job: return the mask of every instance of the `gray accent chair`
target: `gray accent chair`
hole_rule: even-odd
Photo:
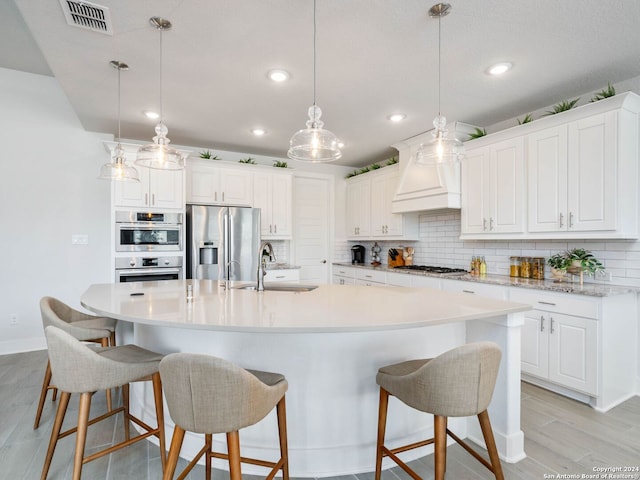
[[[205,455],[205,475],[207,480],[211,478],[211,458],[228,459],[230,480],[241,480],[241,461],[270,468],[267,479],[272,479],[278,471],[282,470],[283,480],[289,479],[285,399],[288,384],[284,376],[276,373],[246,370],[228,361],[208,355],[183,353],[175,353],[166,356],[159,364],[167,405],[175,426],[163,480],[173,480],[178,458],[186,431],[205,435],[205,445],[178,478],[183,480],[203,455]],[[240,457],[239,430],[262,420],[275,406],[277,414],[281,458],[276,462]],[[212,434],[226,433],[228,454],[213,452],[212,447]]]
[[[414,479],[421,478],[396,455],[402,452],[434,443],[435,480],[444,480],[446,467],[446,442],[448,434],[475,458],[493,473],[497,480],[504,480],[503,474],[487,410],[492,398],[501,359],[501,352],[498,346],[491,342],[476,342],[452,349],[432,359],[411,360],[380,368],[376,378],[380,391],[375,480],[380,480],[383,457],[388,456]],[[434,438],[391,449],[384,446],[388,401],[391,394],[410,407],[434,415]],[[463,417],[477,415],[490,459],[490,463],[447,428],[447,417]]]
[[[58,440],[75,432],[76,437],[72,480],[81,480],[82,465],[153,435],[159,438],[161,466],[164,472],[166,460],[163,405],[161,381],[158,369],[162,355],[133,345],[128,345],[95,349],[91,348],[63,330],[53,326],[47,326],[45,330],[52,373],[52,380],[61,393],[42,472],[41,480],[46,480]],[[89,455],[85,457],[85,447],[88,426],[110,417],[123,411],[125,440],[117,444]],[[129,413],[129,382],[152,380],[156,413],[157,427],[152,427]],[[89,416],[92,396],[96,391],[109,389],[122,386],[123,405],[91,420]],[[77,426],[64,432],[61,429],[72,392],[80,394]],[[134,421],[145,432],[131,439],[129,421]]]
[[[115,335],[117,320],[111,318],[94,316],[75,310],[59,300],[45,295],[40,301],[40,309],[44,328],[50,325],[60,328],[73,336],[78,340],[96,343],[104,347],[115,346]],[[53,390],[52,401],[56,401],[57,393],[57,387],[51,383],[51,367],[49,361],[46,368],[33,427],[36,430],[39,426],[48,390]],[[111,391],[107,389],[107,408],[111,411]]]

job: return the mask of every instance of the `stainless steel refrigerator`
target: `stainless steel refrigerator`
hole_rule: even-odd
[[[260,209],[256,208],[195,205],[186,205],[186,278],[220,280],[256,281],[260,242]]]

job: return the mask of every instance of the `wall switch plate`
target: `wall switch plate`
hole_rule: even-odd
[[[88,243],[88,235],[86,234],[73,234],[71,239],[71,243],[74,245],[87,245]]]
[[[18,320],[18,315],[14,313],[10,314],[9,315],[9,324],[12,325],[16,325],[19,323]]]

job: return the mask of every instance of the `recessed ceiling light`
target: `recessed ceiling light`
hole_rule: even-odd
[[[255,128],[251,130],[251,133],[256,136],[263,136],[266,134],[266,130],[262,128]]]
[[[501,62],[494,65],[493,65],[487,69],[487,73],[491,75],[500,75],[506,72],[512,68],[513,64],[509,62]]]
[[[280,83],[285,81],[289,79],[290,75],[287,71],[279,69],[273,69],[275,70],[270,70],[268,73],[268,78],[275,82]]]
[[[396,123],[401,121],[405,119],[406,118],[406,114],[400,113],[396,113],[388,116],[388,119],[393,122]]]
[[[159,118],[159,114],[157,112],[151,111],[143,111],[144,115],[149,119],[150,119],[154,120]]]

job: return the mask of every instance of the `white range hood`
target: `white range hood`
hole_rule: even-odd
[[[406,213],[435,210],[454,209],[460,209],[461,205],[460,196],[460,164],[450,165],[452,164],[428,166],[419,165],[415,164],[415,155],[421,144],[429,141],[432,137],[431,130],[393,145],[391,145],[399,151],[400,179],[397,190],[392,201],[392,213]],[[456,138],[465,142],[475,130],[474,126],[459,122],[451,122],[447,127],[451,135],[455,134]]]

